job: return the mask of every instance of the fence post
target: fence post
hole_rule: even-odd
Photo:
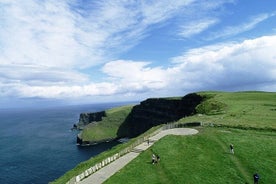
[[[92,168],[93,173],[96,172],[96,167],[94,165]]]

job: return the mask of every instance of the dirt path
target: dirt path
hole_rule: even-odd
[[[157,141],[163,137],[167,135],[191,135],[196,134],[199,132],[197,130],[189,128],[174,128],[176,129],[172,129],[164,130],[155,135],[150,138],[150,142],[149,146],[147,142],[145,142],[135,147],[132,152],[128,153],[96,172],[91,175],[78,183],[79,184],[101,184],[111,176],[117,172],[126,165],[139,155],[141,152],[149,148],[150,147]]]

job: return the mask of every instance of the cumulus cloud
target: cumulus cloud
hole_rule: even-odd
[[[196,89],[233,89],[243,90],[246,89],[254,89],[255,85],[261,90],[263,86],[272,85],[271,91],[275,90],[275,84],[273,89],[273,85],[276,81],[276,61],[275,63],[276,54],[273,50],[276,45],[276,36],[265,36],[250,40],[246,40],[240,43],[220,44],[194,49],[192,49],[180,56],[173,58],[172,62],[177,63],[180,70],[188,81],[192,81],[197,83]]]
[[[1,85],[2,93],[14,93],[19,94],[23,97],[72,98],[83,96],[121,95],[138,94],[154,91],[156,96],[173,94],[180,94],[189,91],[205,90],[209,89],[222,90],[248,90],[252,89],[256,90],[256,85],[259,90],[264,90],[275,91],[276,75],[276,53],[273,51],[276,46],[276,36],[266,36],[258,38],[244,41],[239,43],[217,44],[190,50],[177,57],[172,58],[172,66],[167,68],[161,67],[153,67],[149,61],[115,60],[105,64],[102,70],[109,78],[103,82],[83,84],[84,85],[50,85],[46,86],[21,84],[14,86],[6,83],[6,88]]]
[[[166,94],[171,93],[176,93],[180,94],[182,92],[212,89],[223,90],[256,90],[256,88],[260,90],[267,90],[270,85],[269,91],[275,91],[276,75],[276,53],[273,51],[276,46],[276,36],[266,36],[255,39],[247,40],[237,43],[216,44],[189,50],[182,55],[171,59],[173,66],[165,68],[157,67],[151,67],[149,62],[121,60],[109,62],[104,66],[103,71],[111,77],[113,81],[117,81],[118,86],[127,86],[129,91],[135,92],[134,84],[137,84],[138,86],[157,91],[156,93],[166,91]]]
[[[138,61],[120,60],[115,60],[117,61],[112,61],[106,64],[103,68],[103,72],[108,75],[111,81],[115,81],[122,86],[125,90],[129,90],[133,92],[135,92],[135,90],[139,91],[148,90],[159,89],[166,86],[166,80],[163,78],[165,77],[163,73],[164,71],[163,69],[159,67],[154,67],[154,68],[147,66],[151,63],[147,62]]]

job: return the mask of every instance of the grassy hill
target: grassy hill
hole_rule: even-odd
[[[261,183],[274,183],[276,174],[276,138],[276,93],[264,92],[211,92],[199,92],[198,95],[202,96],[203,100],[200,104],[195,107],[196,114],[179,119],[174,123],[197,122],[202,122],[205,126],[199,128],[200,134],[193,136],[168,136],[155,143],[152,149],[144,152],[122,170],[110,178],[106,183],[188,183],[192,184],[201,183],[252,183],[252,176],[254,172],[258,172],[261,176]],[[65,179],[70,179],[75,173],[79,173],[107,155],[114,154],[106,152],[86,162],[82,163],[59,179],[54,183],[64,183]],[[114,110],[110,110],[110,115],[117,114],[119,122],[130,111],[132,107],[121,107]],[[150,164],[152,151],[161,156],[161,162],[157,165]],[[234,144],[235,150],[235,155],[230,154],[228,148],[230,143]],[[106,119],[106,131],[94,131],[94,134],[100,132],[109,132],[110,127],[108,119]],[[109,152],[116,151],[124,148],[123,143]]]
[[[204,102],[197,106],[197,115],[184,118],[180,121],[186,122],[193,121],[200,121],[204,123],[212,123],[221,124],[226,126],[239,127],[245,129],[276,129],[276,93],[270,92],[250,92],[237,92],[233,93],[227,92],[203,92],[197,93],[205,97]]]
[[[199,92],[206,99],[196,108],[199,114],[181,119],[176,123],[199,121],[211,126],[199,128],[201,134],[193,136],[168,136],[162,139],[152,146],[152,150],[145,151],[132,162],[104,183],[106,184],[121,183],[170,183],[174,184],[179,183],[187,183],[191,184],[204,183],[238,183],[242,184],[247,183],[253,183],[253,173],[258,172],[261,176],[260,183],[274,183],[276,174],[276,110],[276,93],[258,92],[238,92],[234,93],[218,92]],[[161,156],[161,162],[157,165],[150,164],[152,152],[156,153]],[[235,151],[234,155],[229,152],[229,144],[234,144]]]
[[[276,150],[276,144],[275,142],[276,134],[272,132],[249,130],[218,128],[203,128],[200,134],[192,136],[167,136],[153,145],[152,150],[148,150],[144,152],[119,172],[107,180],[104,184],[125,183],[137,184],[144,183],[158,184],[162,183],[167,184],[180,184],[184,183],[191,184],[196,184],[200,183],[204,184],[227,183],[231,184],[234,183],[240,184],[253,183],[252,175],[256,172],[261,176],[260,183],[268,184],[275,182],[276,170],[276,160],[275,156]],[[151,165],[151,156],[152,152],[156,153],[161,156],[161,161],[157,164]],[[234,145],[235,154],[230,154],[229,147],[230,142]]]
[[[89,124],[84,128],[81,134],[81,137],[83,141],[88,141],[92,140],[94,141],[98,141],[106,139],[114,139],[117,137],[117,133],[120,126],[125,120],[128,115],[131,111],[133,107],[134,106],[130,105],[128,106],[124,106],[110,109],[106,110],[106,115],[101,121],[97,123]]]

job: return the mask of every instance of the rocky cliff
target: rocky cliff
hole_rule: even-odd
[[[125,120],[123,117],[121,122],[116,129],[118,129],[117,134],[113,136],[119,138],[126,137],[134,137],[146,131],[154,126],[171,122],[176,121],[186,116],[192,115],[196,112],[195,107],[203,101],[203,97],[195,93],[191,93],[181,98],[154,98],[148,99],[133,107],[130,113],[126,115]],[[84,113],[80,114],[79,122],[73,126],[78,129],[81,129],[88,124],[98,122],[98,132],[101,123],[102,117],[106,116],[105,110],[101,112],[91,113]],[[81,132],[77,138],[77,142],[81,145],[86,145],[90,143],[90,142],[94,143],[94,140],[90,140],[82,141]],[[118,117],[107,117],[111,122]],[[92,127],[89,131],[97,133]],[[105,131],[104,126],[100,132]],[[110,137],[106,137],[102,139],[104,140]]]
[[[133,137],[138,135],[144,132],[154,126],[170,122],[176,121],[186,116],[191,115],[195,113],[195,107],[202,102],[203,98],[195,93],[191,93],[181,98],[176,99],[172,98],[160,98],[148,99],[135,106],[134,107],[131,112],[123,123],[120,127],[117,136],[120,137]]]
[[[77,130],[82,130],[84,127],[85,126],[91,123],[93,123],[101,121],[103,117],[107,116],[106,115],[105,111],[101,111],[99,112],[83,113],[81,113],[79,119],[78,123],[74,124],[74,128],[79,129]]]

